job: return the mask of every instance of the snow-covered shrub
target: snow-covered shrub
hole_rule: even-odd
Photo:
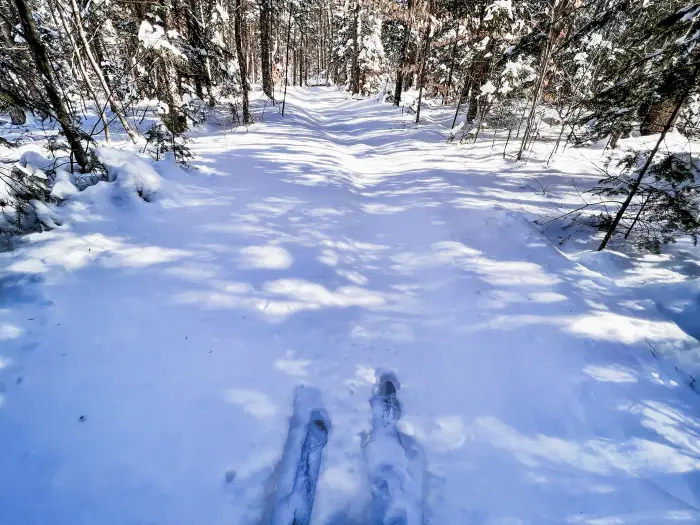
[[[40,212],[44,211],[43,202],[53,200],[49,188],[50,184],[49,177],[43,170],[34,167],[30,164],[21,161],[14,164],[0,164],[0,242],[4,245],[8,244],[9,239],[13,236],[42,230],[46,227],[54,227],[53,220],[47,224],[43,222]]]
[[[675,242],[678,237],[686,235],[691,236],[695,243],[700,232],[700,163],[688,153],[669,153],[650,166],[641,182],[633,201],[620,224],[621,230],[639,246],[654,252],[659,252],[661,245]],[[643,153],[633,152],[623,158],[618,164],[623,168],[621,175],[607,177],[599,182],[592,192],[599,196],[624,199],[647,158],[648,152]],[[610,227],[612,219],[608,214],[596,218],[597,227],[605,231]]]
[[[173,133],[161,123],[156,123],[145,132],[146,144],[143,151],[147,153],[156,160],[161,160],[167,152],[173,152],[176,162],[183,164],[187,164],[188,160],[193,156],[187,145],[187,138],[180,134]]]
[[[96,153],[98,158],[107,170],[107,181],[115,184],[124,197],[130,198],[136,195],[147,202],[153,200],[162,188],[162,178],[147,161],[130,152],[106,148],[97,148]]]

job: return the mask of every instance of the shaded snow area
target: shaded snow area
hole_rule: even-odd
[[[641,257],[568,248],[530,220],[580,202],[559,189],[597,179],[578,151],[569,149],[548,168],[534,162],[515,164],[485,141],[468,148],[451,145],[429,124],[415,128],[392,105],[352,100],[331,88],[289,89],[285,118],[268,107],[263,121],[245,129],[201,128],[192,135],[196,170],[183,171],[168,160],[156,163],[108,149],[98,152],[112,179],[77,193],[65,176],[58,191],[68,199],[50,211],[56,229],[27,236],[17,250],[0,254],[0,524],[5,525],[256,525],[282,521],[291,497],[282,489],[293,482],[282,467],[293,454],[306,454],[306,474],[321,466],[311,519],[313,525],[365,525],[371,494],[400,490],[406,517],[436,525],[665,524],[700,523],[700,401],[693,378],[700,364],[697,341],[700,291],[672,256]],[[400,410],[376,397],[377,370],[392,370],[400,380]],[[297,414],[317,413],[317,434],[302,440],[293,400],[299,383],[310,387],[297,393]],[[382,466],[382,450],[398,454],[390,434],[406,443],[391,469]],[[377,410],[396,416],[390,429],[377,433]],[[392,480],[377,490],[376,470],[393,470]],[[424,468],[409,460],[417,450]]]

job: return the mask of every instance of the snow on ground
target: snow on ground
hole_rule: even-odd
[[[673,363],[697,368],[698,343],[666,313],[692,311],[658,303],[642,284],[653,277],[658,289],[675,284],[674,267],[652,258],[626,267],[622,255],[565,255],[526,219],[576,203],[574,195],[556,190],[574,177],[594,179],[573,152],[548,168],[501,159],[487,140],[468,149],[448,146],[431,125],[414,128],[390,105],[350,100],[332,88],[290,89],[285,119],[267,109],[265,120],[246,129],[199,129],[192,145],[198,170],[187,174],[166,161],[153,165],[162,177],[152,202],[121,198],[103,182],[61,206],[62,227],[29,237],[19,250],[0,254],[0,524],[258,524],[269,512],[272,473],[283,452],[295,386],[305,382],[319,388],[332,422],[312,522],[321,525],[355,524],[366,499],[366,478],[359,444],[371,427],[370,398],[377,368],[394,370],[402,382],[403,430],[424,447],[427,464],[426,519],[433,524],[498,525],[699,523],[700,399]],[[542,192],[532,176],[551,188]]]

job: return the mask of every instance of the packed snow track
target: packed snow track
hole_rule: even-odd
[[[614,283],[562,256],[521,213],[528,200],[512,174],[499,171],[489,148],[467,153],[428,128],[409,125],[394,106],[350,99],[332,88],[290,89],[284,119],[275,108],[255,106],[258,123],[245,130],[211,126],[193,135],[197,170],[187,173],[163,162],[164,190],[151,203],[100,199],[67,201],[60,228],[30,237],[20,249],[0,256],[0,523],[4,525],[259,525],[269,518],[273,473],[283,453],[295,387],[302,382],[320,389],[332,426],[324,452],[311,523],[318,525],[358,524],[368,497],[367,474],[360,445],[372,422],[369,400],[379,370],[392,370],[402,379],[402,430],[423,447],[426,461],[424,519],[434,525],[664,524],[699,523],[698,498],[700,487],[700,398],[655,359],[648,345],[682,345],[684,336],[671,322],[636,313],[634,306],[617,300]]]

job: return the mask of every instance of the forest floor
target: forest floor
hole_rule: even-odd
[[[667,524],[700,523],[700,402],[693,379],[699,344],[686,325],[691,311],[664,303],[669,287],[698,276],[700,265],[674,255],[634,258],[615,253],[596,255],[587,236],[561,246],[529,221],[577,204],[572,178],[582,187],[598,178],[580,151],[572,149],[545,169],[541,162],[515,163],[487,140],[468,148],[447,144],[433,126],[442,113],[425,111],[426,124],[415,128],[394,106],[350,99],[332,88],[290,89],[284,119],[270,106],[249,129],[201,128],[192,136],[196,170],[187,173],[164,161],[156,168],[165,179],[161,196],[149,202],[93,197],[69,200],[61,207],[62,227],[28,236],[18,249],[0,255],[0,521],[3,525],[86,524],[114,525],[259,524],[267,512],[271,482],[286,437],[294,387],[303,382],[320,388],[332,423],[311,523],[318,525],[359,525],[368,496],[360,442],[370,427],[369,401],[378,368],[394,370],[402,383],[402,430],[420,442],[427,459],[425,514],[432,525]]]

